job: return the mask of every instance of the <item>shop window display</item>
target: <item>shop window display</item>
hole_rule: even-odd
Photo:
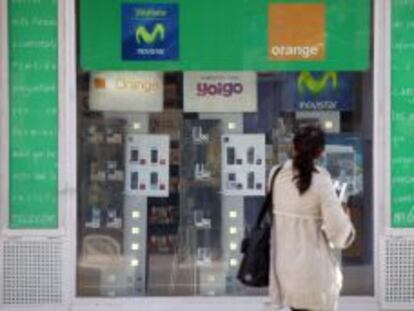
[[[351,295],[371,295],[373,291],[372,236],[372,131],[371,72],[268,72],[264,73],[244,72],[121,72],[79,72],[78,87],[79,140],[78,173],[78,257],[77,294],[84,297],[187,296],[265,295],[265,290],[255,290],[242,286],[236,279],[240,256],[240,242],[245,232],[252,226],[264,198],[267,174],[272,166],[289,158],[293,133],[300,126],[311,123],[320,124],[327,133],[327,148],[320,164],[329,170],[340,193],[351,209],[358,237],[353,246],[342,253],[345,277],[344,293]]]

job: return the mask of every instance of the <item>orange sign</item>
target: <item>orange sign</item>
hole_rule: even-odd
[[[268,14],[268,28],[269,60],[287,61],[304,60],[304,61],[321,60],[325,60],[326,50],[326,8],[324,4],[270,4]]]
[[[95,88],[100,89],[105,89],[106,87],[106,80],[101,78],[95,78],[94,81]]]

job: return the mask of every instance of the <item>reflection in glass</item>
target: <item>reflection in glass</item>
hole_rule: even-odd
[[[109,101],[105,100],[105,110],[98,110],[102,105],[95,96],[94,107],[88,101],[90,72],[79,72],[79,139],[78,178],[79,182],[78,223],[78,263],[77,292],[79,296],[101,297],[173,296],[213,295],[217,296],[265,294],[265,290],[256,290],[242,286],[236,278],[240,257],[240,242],[246,231],[252,227],[262,203],[266,184],[265,174],[259,175],[262,168],[268,172],[274,164],[281,163],[290,157],[293,132],[299,127],[311,123],[321,124],[328,133],[326,152],[320,163],[329,170],[338,187],[338,194],[350,207],[358,238],[354,245],[342,254],[345,276],[344,294],[370,296],[373,292],[372,237],[372,164],[371,160],[372,130],[371,76],[371,72],[338,74],[339,84],[344,83],[344,88],[335,93],[335,99],[344,103],[329,111],[316,109],[321,99],[312,99],[312,94],[306,93],[305,102],[298,92],[296,83],[300,72],[257,73],[257,108],[255,112],[212,113],[184,112],[183,84],[185,72],[164,73],[163,86],[163,106],[163,111],[117,111],[117,102],[108,110]],[[304,110],[299,107],[315,107],[312,111]],[[316,79],[320,73],[312,73]]]

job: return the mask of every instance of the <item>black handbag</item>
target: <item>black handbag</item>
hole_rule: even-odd
[[[270,185],[270,191],[267,193],[256,222],[252,229],[242,241],[241,246],[241,252],[243,255],[237,276],[238,280],[244,285],[254,287],[265,287],[269,285],[270,252],[270,244],[272,220],[272,214],[273,204],[272,200],[273,192],[273,187],[276,177],[283,167],[279,166],[272,177]]]

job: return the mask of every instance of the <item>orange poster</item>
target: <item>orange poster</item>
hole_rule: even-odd
[[[326,8],[324,4],[270,4],[268,15],[268,28],[269,56],[270,60],[285,61],[306,60],[304,61],[324,60],[326,55]]]

